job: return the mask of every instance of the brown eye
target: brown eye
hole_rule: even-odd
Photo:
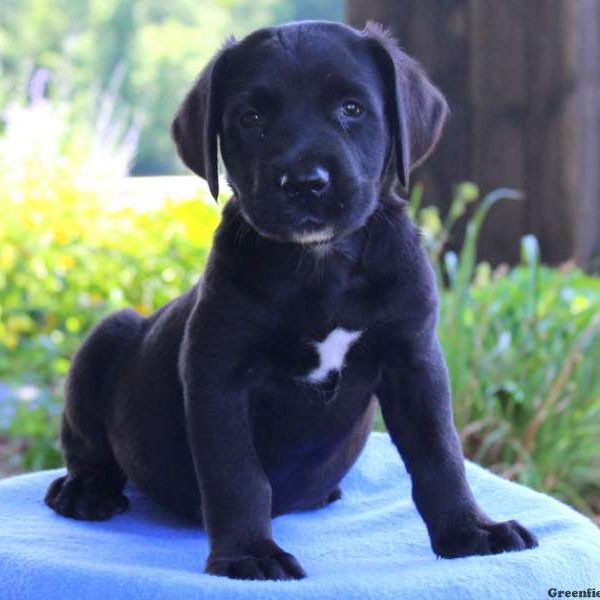
[[[256,111],[249,111],[242,114],[240,118],[240,122],[245,128],[259,127],[263,125],[263,119],[261,115]]]
[[[357,118],[361,116],[364,112],[364,107],[357,102],[353,101],[345,101],[342,106],[343,112],[344,115],[351,118]]]

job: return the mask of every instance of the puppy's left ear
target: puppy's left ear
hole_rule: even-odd
[[[404,190],[408,190],[410,172],[425,160],[436,146],[449,111],[447,103],[441,92],[431,83],[418,63],[403,52],[389,33],[377,23],[368,22],[363,33],[374,48],[377,59],[388,88],[386,100],[393,133],[395,158],[398,178]]]
[[[185,165],[198,175],[207,181],[211,194],[216,200],[219,192],[218,175],[218,131],[221,119],[220,104],[216,99],[218,82],[223,68],[224,56],[229,48],[235,45],[235,40],[231,38],[204,69],[193,87],[186,96],[175,116],[171,126],[171,133],[176,145],[178,153]]]

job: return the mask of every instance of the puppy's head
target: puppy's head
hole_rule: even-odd
[[[379,26],[369,25],[362,33],[341,24],[322,22],[302,22],[257,31],[239,42],[229,41],[207,66],[183,102],[173,122],[172,133],[183,162],[208,182],[213,197],[218,195],[217,156],[219,143],[229,182],[248,222],[262,235],[285,242],[310,243],[327,241],[361,228],[374,211],[382,191],[390,186],[395,173],[404,189],[408,186],[409,172],[433,150],[448,111],[441,93],[431,84],[417,64],[407,56]]]

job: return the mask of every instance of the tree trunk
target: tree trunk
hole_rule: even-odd
[[[480,257],[495,263],[519,260],[519,239],[528,232],[537,235],[545,262],[554,263],[573,258],[585,264],[600,252],[600,2],[593,0],[380,0],[373,2],[347,0],[347,15],[350,23],[361,28],[369,18],[390,27],[404,49],[420,61],[448,98],[452,113],[439,148],[414,177],[425,184],[426,200],[446,210],[451,200],[452,185],[466,179],[476,182],[484,193],[498,186],[514,187],[525,192],[526,200],[521,203],[508,202],[497,205],[490,214],[479,241]]]

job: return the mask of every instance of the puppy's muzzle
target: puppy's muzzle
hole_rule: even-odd
[[[291,211],[295,218],[295,223],[298,228],[298,233],[319,230],[328,224],[326,196],[330,195],[332,185],[329,171],[323,166],[316,164],[308,165],[297,164],[280,170],[281,174],[277,178],[277,186],[284,195]],[[328,229],[327,238],[332,234]],[[299,235],[303,240],[305,236]]]

